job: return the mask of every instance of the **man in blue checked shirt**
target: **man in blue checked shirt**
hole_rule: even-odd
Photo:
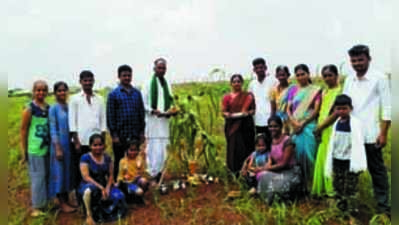
[[[132,68],[128,65],[121,65],[118,69],[118,77],[121,83],[109,94],[107,102],[107,125],[111,135],[113,144],[114,160],[114,179],[116,179],[119,169],[119,160],[124,157],[125,152],[128,147],[128,141],[134,139],[138,139],[143,143],[145,138],[144,136],[145,122],[144,105],[142,95],[140,91],[131,85],[132,79]]]

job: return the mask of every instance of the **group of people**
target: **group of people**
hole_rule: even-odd
[[[164,167],[166,156],[166,148],[169,138],[168,119],[177,114],[173,107],[172,89],[165,77],[167,63],[165,59],[160,58],[154,61],[154,72],[148,85],[141,91],[132,86],[132,68],[128,65],[121,65],[117,70],[119,85],[109,93],[106,104],[102,96],[93,91],[94,75],[91,71],[85,70],[80,73],[79,80],[82,91],[68,98],[68,86],[64,81],[56,82],[53,89],[56,103],[50,106],[45,102],[49,91],[47,83],[41,80],[34,82],[33,89],[33,100],[23,109],[21,128],[21,137],[22,163],[28,162],[32,196],[32,216],[44,215],[43,210],[49,200],[55,199],[63,212],[74,212],[81,203],[84,207],[87,215],[87,224],[93,224],[97,221],[107,221],[116,219],[126,214],[126,202],[143,200],[137,196],[142,196],[149,186],[149,181],[158,182]],[[107,129],[112,139],[113,159],[104,152]],[[141,146],[147,146],[146,151],[141,151]],[[73,190],[76,197],[71,197]]]
[[[294,68],[296,83],[289,80],[290,72],[287,66],[277,67],[275,76],[266,75],[267,65],[263,58],[257,58],[252,62],[257,79],[252,80],[247,91],[243,90],[244,78],[236,73],[230,79],[232,91],[223,97],[222,104],[227,148],[226,165],[233,174],[245,177],[252,193],[259,193],[270,204],[275,198],[292,199],[310,192],[316,196],[335,196],[339,198],[338,207],[344,211],[351,210],[351,199],[355,193],[359,173],[368,168],[371,175],[379,212],[389,214],[388,193],[388,178],[381,151],[386,143],[391,117],[390,89],[388,80],[382,73],[369,69],[371,58],[368,46],[356,45],[347,52],[356,75],[347,77],[343,89],[339,83],[339,75],[336,65],[324,66],[321,73],[326,86],[322,88],[312,84],[308,65],[300,64]],[[68,98],[68,85],[62,81],[54,84],[55,103],[50,107],[45,100],[49,90],[46,82],[41,80],[35,82],[33,86],[33,99],[25,108],[22,115],[21,138],[22,162],[28,162],[32,196],[32,216],[39,216],[43,214],[42,210],[50,199],[57,199],[61,210],[65,212],[74,212],[80,203],[84,206],[88,224],[116,219],[126,214],[126,202],[136,200],[148,190],[150,181],[158,182],[164,167],[169,139],[169,119],[176,114],[171,86],[165,78],[167,63],[165,59],[161,58],[154,61],[154,74],[141,91],[132,86],[132,68],[125,64],[117,69],[119,84],[108,96],[106,103],[102,97],[93,91],[94,73],[85,69],[79,76],[82,91]],[[112,139],[113,159],[104,152],[107,129]],[[69,194],[75,190],[77,202],[72,201]],[[146,150],[140,148],[145,142]]]
[[[243,77],[238,74],[233,75],[230,80],[232,91],[224,96],[222,102],[223,115],[225,119],[225,134],[227,145],[226,165],[237,176],[243,176],[247,182],[251,194],[259,194],[270,204],[276,199],[294,199],[309,194],[316,198],[337,197],[337,207],[344,212],[356,213],[357,209],[354,198],[360,173],[368,169],[372,179],[374,193],[377,203],[377,212],[390,216],[388,176],[381,151],[386,144],[391,120],[391,100],[389,80],[383,73],[370,68],[371,56],[367,45],[356,45],[347,51],[355,74],[347,76],[341,88],[338,68],[334,65],[327,65],[322,68],[321,73],[324,83],[320,86],[313,84],[308,66],[302,63],[294,67],[296,82],[289,79],[290,73],[288,66],[277,66],[274,76],[266,75],[267,65],[263,58],[253,59],[252,66],[257,78],[251,81],[247,91],[243,90]]]

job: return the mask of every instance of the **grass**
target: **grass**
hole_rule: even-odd
[[[199,115],[208,133],[211,133],[216,146],[216,156],[212,169],[212,173],[220,178],[221,184],[212,184],[213,187],[205,187],[188,188],[186,193],[182,196],[173,193],[168,196],[160,196],[158,192],[152,193],[151,198],[152,205],[145,207],[152,207],[151,210],[159,216],[159,221],[164,224],[277,224],[349,224],[335,208],[330,206],[324,201],[311,200],[294,202],[290,204],[276,203],[271,206],[266,206],[262,200],[244,194],[241,198],[231,201],[225,199],[227,193],[232,190],[244,190],[244,184],[238,180],[232,179],[226,171],[225,164],[225,156],[224,121],[221,116],[215,117],[212,127],[208,118],[209,114],[207,107],[209,99],[205,93],[212,89],[215,98],[221,101],[223,95],[231,89],[226,81],[215,83],[190,83],[174,86],[174,93],[182,97],[190,95],[199,97]],[[23,107],[30,100],[28,96],[8,98],[8,218],[9,224],[55,224],[59,215],[53,211],[48,212],[46,216],[38,219],[33,219],[28,216],[28,210],[30,202],[29,179],[26,165],[19,165],[20,152],[19,145],[19,136],[20,118]],[[359,201],[362,206],[362,215],[360,219],[365,223],[370,219],[375,224],[390,224],[379,217],[373,217],[375,204],[369,173],[362,173],[359,184]],[[169,168],[170,173],[179,174],[184,169],[177,156],[173,154]],[[384,151],[384,159],[391,180],[391,149],[390,140]],[[131,220],[136,222],[143,209],[137,209],[126,218],[114,224],[131,224]],[[205,172],[206,164],[204,159],[200,158],[200,164]],[[82,220],[84,216],[74,214],[78,221]],[[50,104],[54,102],[53,95],[47,99]],[[321,84],[320,78],[315,78],[314,83]],[[112,156],[112,152],[108,144],[107,151]],[[101,90],[101,94],[105,95],[107,91]],[[208,200],[207,195],[213,195]],[[108,136],[107,143],[111,143]]]

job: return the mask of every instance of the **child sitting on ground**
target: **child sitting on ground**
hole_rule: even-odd
[[[334,107],[335,111],[339,117],[333,126],[333,130],[330,139],[325,170],[327,177],[333,175],[333,186],[336,193],[337,200],[337,206],[342,212],[351,214],[356,212],[354,197],[358,190],[357,189],[359,173],[367,169],[367,163],[361,122],[350,114],[353,108],[351,98],[346,95],[338,95],[334,103]]]
[[[257,174],[260,172],[265,170],[271,148],[271,144],[270,140],[267,140],[266,136],[263,134],[259,134],[256,138],[255,143],[256,146],[256,150],[249,156],[247,160],[247,164],[245,165],[244,166],[242,170],[242,174],[246,180],[247,183],[250,189],[249,192],[252,195],[256,193],[257,181]]]
[[[137,140],[133,140],[129,142],[129,147],[124,158],[120,160],[119,169],[117,180],[117,184],[120,188],[125,194],[128,203],[130,203],[134,200],[136,196],[143,196],[148,189],[149,184],[146,178],[147,177],[146,170],[146,158],[144,152],[140,151],[140,142]]]

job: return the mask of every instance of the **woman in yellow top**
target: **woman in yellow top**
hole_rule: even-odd
[[[313,179],[313,184],[311,193],[315,196],[320,197],[324,195],[333,196],[334,192],[332,181],[332,177],[326,177],[324,171],[327,155],[327,151],[329,140],[332,130],[332,122],[336,119],[336,115],[333,112],[333,104],[336,98],[342,91],[341,87],[338,81],[338,68],[334,65],[327,65],[322,68],[322,76],[325,83],[327,87],[322,92],[321,108],[319,114],[318,123],[317,127],[314,132],[316,136],[321,136],[321,142],[318,148]]]
[[[284,65],[281,65],[276,68],[276,78],[278,79],[279,83],[278,85],[274,86],[270,93],[271,105],[272,110],[272,114],[275,115],[279,116],[283,122],[283,133],[289,135],[289,131],[288,118],[286,111],[287,104],[288,100],[287,92],[289,88],[290,82],[289,83],[290,72],[288,67]]]
[[[120,160],[119,166],[119,170],[117,179],[118,185],[125,194],[127,198],[128,204],[136,196],[142,196],[148,189],[149,184],[147,179],[147,175],[146,168],[147,170],[146,162],[146,158],[143,152],[140,152],[140,142],[137,140],[133,140],[129,142],[129,147],[126,154],[124,158]]]

